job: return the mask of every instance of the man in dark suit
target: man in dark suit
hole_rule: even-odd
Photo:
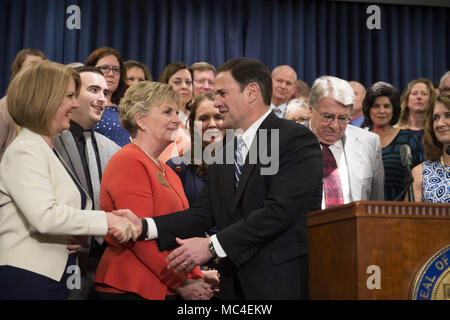
[[[104,136],[93,131],[93,127],[100,121],[106,102],[107,85],[103,75],[99,69],[93,67],[84,66],[76,68],[80,75],[81,81],[80,93],[78,98],[79,108],[75,109],[71,116],[71,128],[62,132],[55,138],[54,147],[61,156],[64,162],[91,198],[93,203],[93,209],[100,210],[99,199],[99,188],[102,174],[109,160],[120,148],[116,143]],[[79,264],[82,272],[81,283],[81,289],[75,289],[70,292],[69,299],[87,299],[93,285],[93,278],[103,250],[101,236],[96,239],[92,237],[89,242],[91,248],[83,248],[78,252]],[[76,246],[81,244],[82,238],[74,238],[71,244]],[[93,151],[92,161],[89,161],[89,150]],[[90,142],[91,149],[87,149]]]
[[[145,220],[149,229],[147,240],[157,238],[159,249],[164,250],[180,245],[170,256],[169,268],[188,271],[216,256],[219,258],[220,299],[306,299],[308,295],[308,236],[306,222],[307,213],[320,208],[322,189],[322,159],[319,144],[312,132],[301,125],[278,117],[270,111],[272,84],[270,72],[267,67],[257,60],[245,58],[236,58],[225,63],[217,70],[215,105],[222,114],[225,128],[242,130],[243,134],[234,139],[229,139],[221,152],[223,164],[216,163],[209,166],[207,185],[189,210]],[[200,237],[217,224],[219,232],[210,238]],[[270,154],[270,161],[264,156]],[[236,165],[240,163],[244,162],[242,167]]]

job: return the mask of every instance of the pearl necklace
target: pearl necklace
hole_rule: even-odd
[[[441,155],[440,161],[443,168],[447,173],[450,173],[450,168],[447,167],[450,167],[450,164],[449,166],[445,165],[443,155]]]
[[[146,154],[155,164],[162,173],[163,176],[166,176],[164,167],[159,161],[155,159],[150,155],[140,146],[135,142],[133,141],[131,142],[134,144]]]

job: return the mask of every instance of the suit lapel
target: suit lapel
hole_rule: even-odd
[[[105,169],[107,163],[109,159],[109,155],[108,152],[107,147],[101,136],[96,132],[94,132],[96,142],[99,156],[100,160],[101,172],[103,173]]]
[[[63,158],[71,167],[70,168],[80,182],[84,189],[88,190],[87,182],[83,168],[78,150],[73,137],[70,131],[66,130],[61,133],[55,140],[55,146]]]
[[[248,184],[249,178],[254,174],[258,174],[257,169],[260,165],[261,161],[260,156],[262,154],[269,154],[270,150],[269,146],[271,145],[271,138],[270,129],[275,128],[274,123],[278,118],[274,113],[270,113],[267,117],[261,124],[256,133],[251,145],[245,161],[239,181],[239,183],[234,200],[232,210],[232,214],[233,214],[240,199],[243,195],[247,184]],[[261,130],[267,130],[267,135],[261,135]],[[268,139],[265,141],[261,141],[260,137],[263,137],[263,139]],[[233,167],[233,177],[234,175],[234,165]]]
[[[365,159],[364,154],[363,156],[364,148],[360,144],[358,137],[352,133],[350,128],[350,130],[346,130],[343,141],[347,167],[350,192],[351,197],[350,201],[355,201],[355,199],[361,199],[361,194],[363,182],[363,176],[362,176],[364,164],[362,159]]]
[[[223,164],[217,165],[217,167],[220,171],[220,186],[217,186],[223,191],[219,192],[225,196],[225,202],[227,207],[227,211],[231,217],[232,213],[232,209],[234,201],[236,190],[235,183],[234,158],[234,153],[236,146],[236,139],[231,138],[227,133],[226,138],[226,142],[222,150]],[[227,159],[227,152],[231,153],[228,157],[228,162]]]

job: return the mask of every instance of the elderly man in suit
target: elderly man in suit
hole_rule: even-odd
[[[80,106],[72,112],[70,129],[64,131],[55,138],[54,146],[81,185],[88,193],[93,202],[93,209],[100,210],[99,195],[101,177],[108,161],[121,147],[106,137],[94,131],[94,127],[100,120],[106,104],[107,85],[103,75],[99,69],[87,66],[82,66],[75,69],[80,73],[81,85],[78,101]],[[88,297],[93,284],[93,277],[102,252],[101,245],[103,241],[102,237],[93,238],[89,239],[89,251],[86,247],[79,251],[79,263],[82,273],[81,290],[72,290],[70,295],[71,299],[84,299]]]
[[[287,104],[294,94],[296,89],[295,81],[297,80],[297,74],[293,68],[287,65],[280,65],[273,69],[272,74],[272,84],[273,90],[270,108],[278,117],[283,118],[285,117],[286,110]]]
[[[222,65],[217,72],[215,105],[222,115],[225,128],[244,131],[234,140],[226,136],[224,149],[216,150],[220,160],[208,167],[208,182],[199,197],[188,210],[143,220],[143,234],[147,234],[147,240],[158,238],[158,249],[165,250],[181,245],[170,254],[168,267],[180,271],[188,271],[214,257],[219,258],[220,299],[306,299],[308,295],[308,238],[306,222],[306,213],[320,208],[322,189],[322,159],[319,144],[313,133],[297,123],[277,117],[269,108],[272,91],[272,83],[269,69],[258,60],[246,58],[235,58]],[[218,232],[210,238],[201,237],[214,226],[218,226]],[[270,162],[263,160],[270,154]]]
[[[359,200],[384,200],[384,169],[382,161],[380,141],[377,135],[354,126],[347,125],[351,118],[354,101],[354,91],[347,81],[331,76],[323,76],[315,80],[311,91],[310,102],[311,119],[306,124],[315,134],[321,143],[324,166],[324,191],[322,203],[322,209]]]

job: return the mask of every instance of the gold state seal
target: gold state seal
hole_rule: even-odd
[[[450,244],[437,252],[420,268],[414,279],[410,297],[415,300],[450,300]]]

